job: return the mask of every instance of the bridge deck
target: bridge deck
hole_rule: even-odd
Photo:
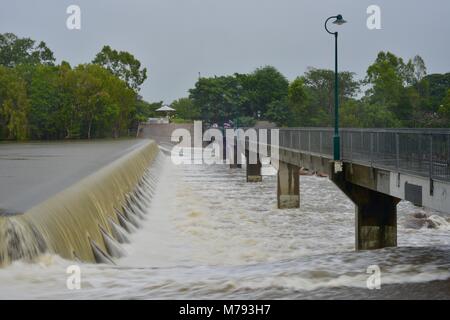
[[[346,162],[361,164],[377,168],[406,173],[436,180],[450,182],[450,129],[341,129],[341,159]],[[333,128],[279,128],[279,148],[293,152],[314,155],[329,159],[333,157]],[[267,130],[269,135],[267,141],[271,141],[270,130]]]

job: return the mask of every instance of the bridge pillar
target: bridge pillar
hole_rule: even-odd
[[[277,189],[277,195],[278,207],[279,209],[296,208],[300,208],[299,178],[299,167],[291,164],[279,161]]]
[[[240,162],[241,162],[239,157],[241,157],[240,153],[238,156],[237,138],[235,137],[234,145],[233,150],[233,163],[230,164],[230,168],[242,168],[242,164]],[[239,158],[239,161],[238,160]]]
[[[251,164],[250,161],[249,151],[246,151],[246,172],[247,182],[261,182],[262,180],[261,169],[262,165],[259,158],[257,154],[256,153],[257,163],[255,164]]]
[[[356,250],[365,250],[380,249],[386,247],[393,247],[397,246],[397,205],[401,199],[382,193],[351,183],[345,179],[345,171],[337,174],[331,170],[332,174],[331,179],[355,204],[355,246]]]
[[[225,134],[222,139],[223,139],[222,148],[222,160],[223,160],[225,164],[227,159],[227,139]]]

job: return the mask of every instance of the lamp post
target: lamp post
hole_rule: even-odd
[[[334,161],[341,161],[340,152],[340,145],[339,122],[339,104],[338,69],[338,32],[332,32],[328,29],[327,24],[331,19],[335,19],[332,24],[341,25],[347,22],[343,19],[342,15],[338,15],[329,17],[325,22],[325,29],[329,34],[334,35],[335,39],[335,90],[334,94],[335,104],[335,124],[333,141],[334,155],[333,157]]]

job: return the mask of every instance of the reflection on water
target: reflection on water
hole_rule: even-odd
[[[398,247],[374,251],[354,252],[354,206],[328,179],[309,176],[301,176],[301,209],[276,210],[276,176],[265,176],[262,183],[252,184],[245,183],[245,170],[233,169],[223,166],[175,166],[166,159],[160,173],[160,181],[142,228],[131,236],[131,243],[126,245],[127,256],[116,261],[117,266],[82,264],[82,289],[77,291],[66,290],[66,267],[74,263],[55,256],[43,255],[35,265],[19,262],[0,270],[0,298],[130,298],[145,299],[168,298],[278,298],[359,298],[376,297],[380,298],[436,297],[449,298],[450,258],[449,216],[415,207],[407,202],[399,203],[398,224]],[[366,289],[367,269],[371,265],[379,265],[382,273],[382,289],[376,291]]]

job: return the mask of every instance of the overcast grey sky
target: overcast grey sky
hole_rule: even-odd
[[[200,71],[202,76],[208,76],[250,72],[259,66],[273,65],[291,80],[304,73],[308,66],[333,69],[333,38],[323,30],[324,18],[341,12],[350,23],[340,27],[340,69],[356,72],[359,77],[363,77],[368,65],[374,60],[378,51],[388,50],[407,59],[419,53],[424,58],[430,73],[450,72],[450,1],[446,0],[218,0],[30,0],[1,0],[0,19],[0,32],[9,32],[39,40],[44,40],[54,52],[58,62],[64,59],[74,65],[91,61],[104,44],[108,44],[117,49],[131,52],[149,69],[149,78],[143,86],[141,93],[147,100],[170,102],[176,98],[187,96],[187,90],[193,87]],[[382,30],[368,30],[366,26],[366,8],[372,4],[380,5],[382,12]],[[73,3],[81,7],[82,30],[67,30],[66,25],[66,8]]]

